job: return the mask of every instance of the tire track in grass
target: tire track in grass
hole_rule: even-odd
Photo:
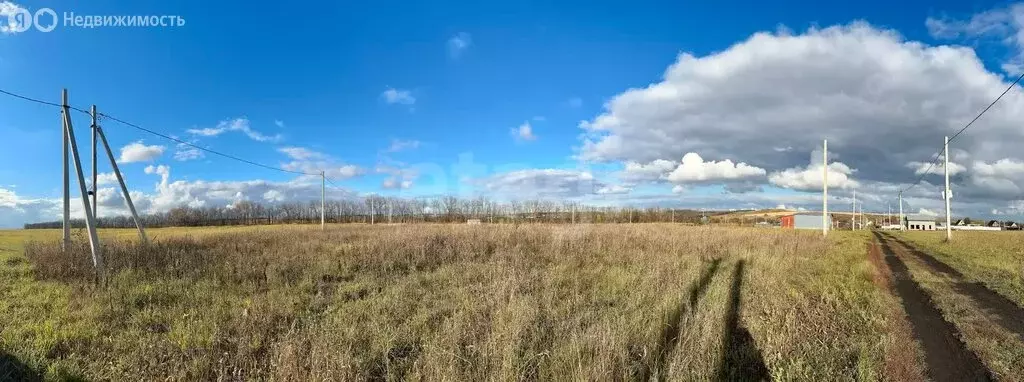
[[[880,244],[877,240],[872,240],[868,245],[868,258],[874,269],[873,280],[875,285],[885,291],[887,295],[894,297],[893,303],[885,303],[885,313],[888,317],[887,324],[888,339],[885,347],[884,366],[884,375],[895,381],[925,381],[923,366],[918,360],[919,346],[914,338],[911,325],[903,312],[893,288],[892,274],[884,262]]]
[[[944,275],[951,279],[953,289],[959,293],[968,296],[998,324],[1024,341],[1024,309],[1006,297],[988,288],[983,283],[967,281],[962,273],[932,256],[897,238],[887,235],[898,244],[905,253],[909,253],[922,262],[932,273]]]
[[[988,381],[992,379],[991,374],[978,357],[960,340],[957,328],[943,318],[940,310],[935,306],[929,293],[922,288],[911,276],[909,269],[893,249],[886,238],[875,231],[876,238],[881,242],[885,261],[892,275],[893,288],[901,299],[904,310],[911,324],[914,335],[921,344],[925,354],[926,370],[929,378],[934,381]]]

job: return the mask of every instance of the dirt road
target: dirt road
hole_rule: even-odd
[[[914,336],[924,351],[927,376],[934,381],[984,381],[991,380],[991,374],[976,354],[969,350],[960,338],[960,334],[955,325],[945,320],[933,301],[931,295],[914,280],[904,260],[908,258],[907,249],[897,243],[891,238],[876,232],[875,237],[881,244],[886,265],[891,276],[892,291],[900,298],[907,319],[911,325]]]
[[[960,272],[930,255],[915,248],[911,245],[895,237],[887,237],[905,254],[911,255],[927,267],[930,272],[949,278],[954,289],[959,293],[969,297],[988,315],[998,324],[1024,341],[1024,309],[1011,300],[979,283],[966,280],[965,276]]]

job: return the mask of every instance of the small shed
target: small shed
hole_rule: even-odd
[[[932,231],[936,229],[935,218],[931,216],[923,215],[907,215],[904,219],[904,224],[907,230],[913,230]]]
[[[800,229],[817,229],[819,230],[823,228],[823,221],[821,213],[800,213],[791,215],[783,216],[780,219],[782,229],[783,228]],[[830,226],[832,221],[831,216],[828,216],[827,224]]]

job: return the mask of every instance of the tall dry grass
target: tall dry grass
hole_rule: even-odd
[[[145,247],[128,242],[105,242],[109,278],[105,286],[94,285],[86,246],[62,253],[57,243],[30,243],[25,250],[36,278],[68,285],[74,292],[69,306],[92,326],[85,333],[46,343],[40,363],[57,362],[72,374],[92,379],[459,380],[706,380],[726,378],[839,379],[878,379],[885,338],[879,289],[873,287],[861,237],[824,239],[791,231],[650,225],[584,225],[474,226],[431,225],[334,227],[325,232],[300,228],[260,228],[242,233],[162,238]],[[20,338],[1,337],[4,347],[31,346],[34,330],[22,330]]]

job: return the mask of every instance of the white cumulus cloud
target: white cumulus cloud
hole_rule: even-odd
[[[154,160],[161,156],[165,150],[165,146],[155,145],[145,145],[142,141],[139,141],[128,144],[120,149],[120,154],[119,163],[145,162]]]
[[[389,88],[381,93],[381,97],[386,103],[391,104],[413,105],[416,101],[416,99],[409,90],[405,90],[392,88]]]
[[[913,161],[907,164],[908,168],[914,169],[914,174],[917,175],[929,174],[934,175],[944,175],[945,171],[943,167],[943,161],[940,156],[937,163],[933,162],[923,162]],[[966,171],[966,167],[957,163],[951,161],[949,164],[949,174],[952,176]]]
[[[512,129],[511,133],[517,140],[526,141],[532,141],[537,139],[537,136],[533,132],[532,126],[529,122],[525,122],[517,127]]]
[[[197,129],[188,129],[187,132],[197,136],[212,137],[217,136],[226,132],[241,132],[251,139],[256,141],[265,142],[274,142],[278,141],[283,137],[279,134],[271,135],[266,135],[251,128],[249,120],[243,117],[219,122],[217,127]]]
[[[672,172],[668,174],[667,179],[674,183],[706,182],[713,181],[724,181],[763,176],[767,173],[765,170],[760,168],[748,165],[745,163],[734,163],[730,160],[714,161],[705,161],[696,153],[691,152],[684,155],[680,164]]]
[[[851,188],[861,183],[892,186],[910,183],[919,177],[919,167],[905,164],[932,159],[942,138],[972,119],[1010,85],[1002,75],[989,71],[971,48],[960,46],[933,46],[904,39],[899,33],[860,22],[793,33],[785,30],[757,33],[728,47],[706,55],[683,53],[652,84],[623,91],[606,102],[601,113],[580,123],[583,132],[577,157],[584,162],[623,163],[627,168],[623,175],[643,172],[640,166],[693,153],[709,158],[725,158],[767,171],[767,181],[753,178],[752,182],[802,190],[818,189],[820,164],[809,168],[805,153],[815,150],[827,138],[834,157],[843,159],[830,167],[830,182],[835,188]],[[975,125],[979,126],[954,140],[954,149],[971,153],[970,161],[1024,160],[1024,129],[1019,128],[1024,116],[1024,93],[1014,88]],[[957,158],[960,201],[1001,204],[1010,198],[1017,199],[1005,178],[973,182],[964,159]],[[856,180],[851,179],[852,168],[856,168]]]
[[[823,167],[820,163],[804,167],[796,167],[773,173],[769,177],[769,182],[776,186],[795,190],[808,191],[817,191],[823,189]],[[854,170],[840,162],[834,162],[829,164],[828,169],[828,180],[829,188],[850,189],[859,187],[859,182],[850,178]]]
[[[15,17],[20,14],[26,15],[31,19],[31,14],[24,8],[17,4],[9,1],[0,1],[0,34],[10,34],[19,33],[20,26]]]
[[[472,44],[472,38],[470,34],[464,32],[460,32],[448,39],[447,44],[448,54],[454,59],[459,58]]]

